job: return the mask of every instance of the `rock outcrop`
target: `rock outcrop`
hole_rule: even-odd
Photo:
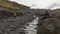
[[[38,30],[37,30],[38,31],[37,34],[60,34],[59,30],[60,31],[60,15],[59,14],[60,14],[60,9],[56,9],[56,10],[49,10],[48,12],[49,12],[49,16],[47,17],[47,18],[45,16],[42,16],[42,18],[39,19],[39,24],[38,24],[38,28],[37,28]],[[43,18],[46,18],[46,19],[43,19]],[[50,17],[49,19],[48,17]],[[41,16],[40,16],[41,17]],[[43,19],[43,20],[42,19]]]

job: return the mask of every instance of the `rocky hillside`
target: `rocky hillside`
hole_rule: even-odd
[[[20,13],[24,13],[22,14],[30,12],[30,7],[25,6],[21,4],[15,3],[17,2],[13,2],[6,0],[0,0],[0,9],[1,17],[3,15],[7,15],[5,16],[10,15],[11,17],[11,14],[17,16],[17,12],[19,14]]]
[[[0,0],[0,10],[3,10],[13,12],[18,12],[22,11],[26,12],[26,11],[30,10],[30,8],[21,4],[15,3],[17,2],[13,2],[6,0]]]
[[[46,12],[41,16],[40,14],[39,18],[40,18],[38,22],[39,22],[38,26],[37,30],[38,28],[37,32],[38,30],[37,34],[60,34],[59,30],[60,32],[60,9],[55,9],[57,10],[47,10],[48,12],[46,14]]]
[[[23,25],[29,25],[27,23],[32,21],[34,18],[32,14],[30,12],[30,8],[26,6],[20,4],[14,3],[16,2],[11,2],[7,0],[0,0],[0,34],[24,34],[25,33],[24,28],[25,30],[25,26]]]

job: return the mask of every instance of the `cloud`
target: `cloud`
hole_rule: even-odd
[[[21,4],[28,6],[32,8],[41,8],[39,9],[44,8],[44,10],[47,6],[48,8],[51,7],[50,8],[54,6],[50,6],[48,6],[53,4],[51,3],[60,3],[60,0],[11,0],[9,1],[14,1]]]

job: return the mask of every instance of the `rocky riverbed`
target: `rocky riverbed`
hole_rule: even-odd
[[[35,19],[31,21],[33,22],[30,22],[28,26],[25,25],[26,29],[24,30],[28,32],[25,34],[37,34],[37,26],[39,18],[35,16]]]
[[[27,28],[23,25],[30,25],[26,23],[28,23],[35,19],[36,18],[32,15],[30,14],[26,14],[28,15],[14,17],[10,17],[4,18],[0,20],[0,34],[24,34],[26,32],[23,30]]]
[[[0,19],[0,34],[60,34],[60,15],[59,15],[60,13],[59,12],[54,12],[52,11],[52,12],[48,12],[46,13],[45,11],[44,13],[41,14],[36,13],[36,12],[34,13],[31,11],[31,12],[27,12],[27,13],[26,12],[22,12],[18,14],[18,13],[15,16],[12,16],[10,15],[10,16],[7,16],[7,15],[4,14],[2,15],[3,18]],[[6,15],[3,17],[3,15]],[[14,15],[12,14],[12,15]],[[0,11],[1,12],[1,11]],[[2,14],[2,13],[1,13]],[[6,17],[5,17],[6,16]]]

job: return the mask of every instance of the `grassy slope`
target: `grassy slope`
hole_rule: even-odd
[[[19,4],[15,2],[13,2],[6,0],[0,0],[0,6],[1,6],[12,9],[19,9],[25,7],[24,5]]]

